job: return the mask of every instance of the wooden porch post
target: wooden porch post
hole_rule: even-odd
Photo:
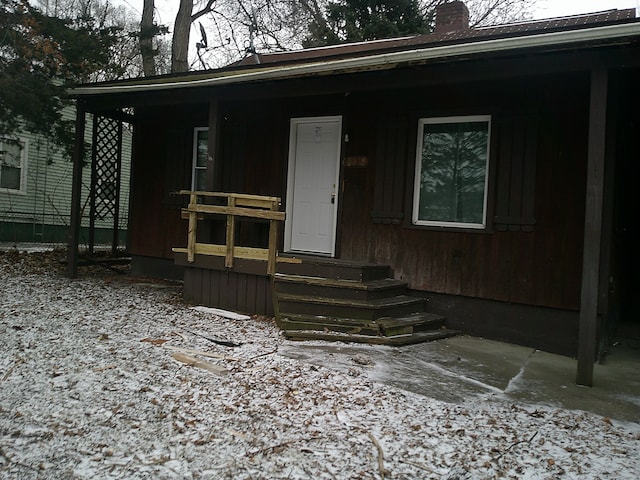
[[[232,268],[234,263],[235,232],[235,220],[234,215],[228,214],[226,220],[226,245],[225,268]],[[228,207],[231,209],[236,206],[236,200],[234,196],[228,196]]]
[[[577,377],[578,385],[593,386],[593,366],[595,362],[598,307],[603,205],[607,114],[608,70],[604,67],[600,66],[591,71],[591,83],[587,173],[583,259],[580,314],[579,319],[579,335]]]
[[[84,100],[78,99],[76,103],[75,140],[73,158],[72,197],[71,201],[70,224],[68,235],[67,274],[68,278],[75,278],[77,274],[78,253],[79,235],[81,223],[81,199],[82,173],[84,150],[84,145],[86,106]]]
[[[197,213],[195,210],[197,206],[197,196],[195,193],[191,193],[189,203],[188,237],[187,250],[188,262],[192,264],[195,260],[195,246],[197,238]]]
[[[120,209],[120,195],[122,163],[123,137],[123,121],[118,118],[117,149],[117,156],[116,158],[117,166],[115,174],[115,204],[113,224],[112,254],[116,255],[119,243],[119,231]]]
[[[209,125],[208,142],[208,157],[206,183],[207,191],[222,191],[221,178],[221,163],[219,157],[219,141],[221,124],[219,102],[217,99],[211,99],[209,107],[209,117],[208,121]]]
[[[270,220],[269,237],[268,252],[267,273],[271,276],[275,274],[277,257],[278,224],[277,220]],[[272,201],[271,206],[271,211],[278,211],[279,207],[279,201]]]

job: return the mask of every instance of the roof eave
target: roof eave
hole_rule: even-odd
[[[425,62],[433,60],[452,60],[458,57],[467,58],[474,55],[507,52],[511,50],[541,48],[564,47],[575,44],[621,39],[627,37],[640,37],[640,22],[634,22],[583,29],[546,33],[517,37],[488,40],[424,48],[344,59],[332,60],[284,66],[275,66],[253,71],[197,80],[184,80],[180,81],[101,86],[82,86],[71,90],[70,95],[83,96],[145,92],[217,86],[293,78],[314,75],[328,75],[367,70],[389,69],[398,64]]]

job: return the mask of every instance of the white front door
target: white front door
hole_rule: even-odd
[[[287,219],[285,225],[285,250],[292,252],[310,253],[333,256],[335,252],[336,218],[338,199],[338,184],[341,137],[341,117],[332,117],[295,118],[291,120],[287,200]]]

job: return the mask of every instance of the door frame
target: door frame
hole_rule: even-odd
[[[293,210],[293,205],[294,201],[293,197],[296,161],[297,133],[297,126],[303,124],[311,124],[321,122],[337,122],[339,134],[337,143],[335,177],[335,187],[333,209],[333,223],[331,226],[332,245],[330,254],[321,253],[307,252],[312,255],[335,257],[336,243],[340,187],[340,171],[342,148],[342,127],[343,115],[333,115],[331,116],[296,117],[290,118],[289,148],[288,161],[286,207],[286,213],[284,237],[284,252],[291,252],[291,245]]]

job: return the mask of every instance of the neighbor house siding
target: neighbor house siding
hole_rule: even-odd
[[[25,191],[18,193],[0,189],[0,241],[34,241],[65,242],[70,218],[73,165],[66,153],[55,146],[49,138],[24,131],[17,135],[27,143],[27,156],[25,164]],[[130,166],[132,134],[130,127],[125,126],[123,130],[123,143],[120,202],[119,230],[126,230],[128,222],[129,190]],[[89,209],[88,198],[91,179],[90,152],[88,152],[86,166],[83,170],[83,194],[81,202],[83,208],[82,227],[89,227]],[[96,219],[95,226],[101,230],[111,230],[113,226],[113,218]],[[89,115],[85,138],[87,143],[91,142],[92,130],[91,126],[92,116]],[[72,120],[75,114],[73,109],[68,109],[63,112],[65,120]],[[83,230],[81,239],[83,243],[88,241],[88,234]]]

